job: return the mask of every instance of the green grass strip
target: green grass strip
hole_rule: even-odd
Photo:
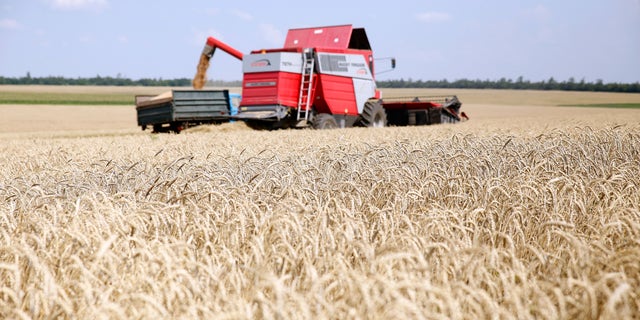
[[[36,100],[31,101],[27,100],[1,100],[0,104],[15,105],[132,105],[135,104],[131,102],[117,101],[89,101],[67,100],[44,101]]]
[[[135,95],[127,94],[94,94],[72,93],[57,93],[41,92],[35,93],[31,92],[27,93],[23,92],[0,92],[0,104],[36,105],[135,105]]]
[[[566,104],[560,105],[558,106],[567,107],[577,107],[598,108],[612,108],[633,109],[640,109],[640,103],[612,103],[610,104]]]

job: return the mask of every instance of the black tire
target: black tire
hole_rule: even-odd
[[[186,123],[174,122],[170,124],[170,131],[172,131],[177,134],[178,134],[186,128]]]
[[[330,114],[325,113],[321,113],[314,116],[312,123],[313,128],[316,129],[334,129],[338,128],[337,122],[336,121],[334,117]]]
[[[385,127],[387,123],[386,113],[382,105],[379,101],[370,100],[365,103],[362,114],[361,113],[359,124],[365,127]]]

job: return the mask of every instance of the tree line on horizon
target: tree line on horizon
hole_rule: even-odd
[[[502,78],[498,80],[477,80],[461,79],[449,82],[447,79],[439,80],[429,80],[425,81],[408,79],[377,81],[377,85],[382,88],[445,88],[468,89],[502,89],[525,90],[546,90],[579,91],[612,92],[640,93],[640,82],[630,83],[605,83],[600,78],[594,82],[587,82],[583,79],[578,82],[572,77],[565,81],[557,81],[552,76],[549,80],[535,81],[531,81],[518,77],[515,81],[511,79]]]
[[[502,89],[525,90],[551,90],[574,91],[615,92],[640,93],[640,82],[630,83],[604,83],[600,78],[594,82],[587,82],[583,79],[578,82],[572,77],[565,81],[557,81],[552,76],[549,80],[535,81],[526,80],[521,76],[515,80],[503,78],[496,80],[479,80],[460,79],[455,81],[441,80],[425,80],[402,79],[376,81],[379,88],[445,88],[468,89]],[[103,77],[99,76],[88,78],[70,78],[59,76],[33,77],[28,73],[23,77],[6,77],[0,76],[0,85],[83,85],[106,86],[159,86],[182,87],[191,86],[191,79],[187,78],[166,79],[158,78],[143,78],[136,80],[120,77]],[[238,87],[242,86],[242,81],[236,81],[210,80],[206,85],[218,87]]]

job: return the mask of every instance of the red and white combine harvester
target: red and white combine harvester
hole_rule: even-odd
[[[388,125],[399,126],[457,122],[467,117],[459,112],[461,105],[456,96],[442,97],[420,97],[383,99],[375,81],[375,59],[364,28],[353,28],[351,24],[334,26],[293,29],[289,30],[283,48],[256,50],[247,55],[212,37],[208,38],[202,55],[211,58],[217,48],[243,61],[242,99],[235,119],[245,121],[251,128],[268,129],[309,126],[318,129],[358,126],[381,127]],[[391,66],[395,68],[395,59],[391,59]]]

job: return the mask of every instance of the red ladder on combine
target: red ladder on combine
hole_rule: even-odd
[[[312,48],[308,48],[303,50],[303,58],[301,80],[297,110],[297,121],[304,119],[305,121],[309,121],[309,114],[311,111],[311,99],[313,87],[314,69],[315,63],[314,52]]]

